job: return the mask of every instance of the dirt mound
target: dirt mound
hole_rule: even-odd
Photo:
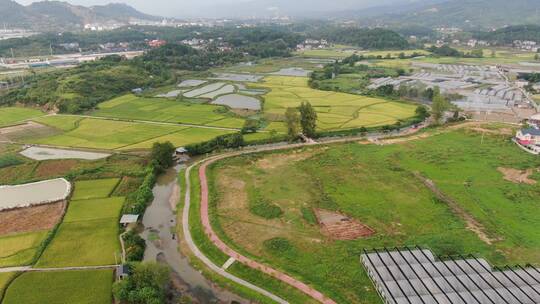
[[[529,176],[533,174],[534,170],[533,169],[521,170],[511,168],[507,168],[499,167],[498,170],[500,172],[504,175],[504,179],[511,182],[519,184],[520,183],[522,183],[532,185],[538,183],[534,180],[529,178]]]
[[[44,230],[53,228],[60,220],[66,206],[66,202],[58,202],[58,203],[42,205],[5,211],[0,212],[0,231],[0,235]]]
[[[323,233],[333,239],[340,240],[353,240],[370,236],[374,234],[374,230],[358,221],[349,217],[339,213],[321,209],[316,209],[315,212]]]

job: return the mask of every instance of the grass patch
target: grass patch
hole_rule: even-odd
[[[24,273],[15,279],[8,288],[3,303],[6,304],[39,304],[43,303],[58,304],[68,303],[73,304],[110,304],[112,300],[112,290],[113,274],[112,270],[94,270],[90,271],[41,272],[34,272]]]
[[[539,201],[540,185],[515,184],[504,180],[497,167],[522,169],[540,167],[540,159],[520,151],[507,137],[496,135],[484,135],[466,129],[433,135],[428,138],[397,145],[379,146],[353,143],[283,152],[267,153],[224,160],[215,165],[215,172],[210,175],[210,187],[218,187],[212,194],[214,202],[210,212],[214,228],[231,247],[262,262],[269,264],[306,282],[338,302],[381,303],[377,293],[359,261],[359,256],[364,248],[412,246],[417,245],[431,248],[437,254],[473,254],[487,258],[492,264],[501,265],[509,263],[540,263],[540,236],[535,224],[540,221],[540,215],[536,212]],[[244,210],[219,209],[221,205],[230,206],[231,202],[223,201],[228,189],[215,186],[225,177],[241,181],[251,187],[270,203],[278,205],[283,211],[282,220],[266,220],[251,216]],[[377,233],[369,238],[350,241],[332,241],[322,235],[317,225],[306,225],[314,220],[307,210],[321,207],[343,213],[373,228]],[[446,204],[440,201],[412,174],[415,170],[432,180],[447,195],[451,197],[484,226],[488,236],[501,239],[490,246],[467,228],[464,220],[453,213]],[[299,157],[306,152],[310,158]]]

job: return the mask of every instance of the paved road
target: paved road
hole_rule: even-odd
[[[189,216],[191,200],[190,191],[190,173],[192,168],[199,164],[197,163],[186,169],[186,179],[185,202],[182,217],[182,224],[185,240],[193,254],[205,264],[208,268],[222,276],[236,283],[246,287],[267,297],[281,304],[288,304],[288,302],[274,294],[267,291],[246,281],[227,272],[215,264],[200,251],[194,242],[189,227]]]

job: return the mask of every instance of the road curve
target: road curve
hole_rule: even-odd
[[[288,275],[251,259],[235,251],[229,247],[220,239],[211,226],[209,218],[208,187],[206,173],[206,167],[214,162],[226,157],[226,156],[212,159],[203,163],[199,169],[199,175],[201,186],[201,219],[206,234],[215,246],[219,248],[225,254],[239,262],[249,267],[260,271],[294,287],[309,296],[323,304],[337,304],[332,300],[320,292],[300,281],[299,281]]]
[[[381,137],[407,135],[417,132],[420,129],[406,128],[396,133],[382,134],[371,134],[371,136],[357,136],[342,138],[330,139],[323,142],[305,143],[290,144],[286,143],[274,145],[252,147],[242,150],[209,157],[193,164],[186,169],[185,176],[186,183],[185,202],[182,218],[182,223],[185,240],[192,253],[211,269],[222,276],[262,294],[279,303],[288,303],[288,302],[269,292],[229,273],[209,260],[197,247],[193,241],[189,227],[189,215],[191,199],[190,194],[190,173],[192,168],[202,164],[199,170],[199,176],[201,184],[201,218],[204,228],[206,234],[210,239],[222,252],[249,267],[259,270],[296,288],[322,303],[327,304],[336,304],[336,302],[309,286],[283,273],[241,255],[230,248],[221,240],[213,230],[209,221],[208,210],[208,187],[206,175],[206,169],[209,164],[227,158],[242,155],[269,151],[284,150],[316,145],[325,145],[329,144],[353,142],[371,137]]]
[[[185,240],[188,246],[195,256],[203,262],[208,267],[213,271],[226,278],[234,282],[257,292],[281,304],[288,304],[288,302],[274,294],[271,293],[242,279],[231,274],[215,264],[200,251],[194,242],[189,227],[189,216],[191,200],[190,193],[190,175],[191,169],[200,163],[195,163],[186,169],[185,175],[186,177],[185,203],[182,216],[182,226]]]

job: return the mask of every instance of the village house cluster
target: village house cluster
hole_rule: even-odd
[[[297,45],[297,51],[302,51],[316,49],[324,49],[330,47],[330,45],[328,41],[324,39],[316,40],[318,39],[307,39],[302,43]]]
[[[537,114],[530,117],[527,122],[527,127],[522,129],[517,132],[514,141],[521,147],[525,150],[531,153],[536,155],[540,154],[540,114]]]

